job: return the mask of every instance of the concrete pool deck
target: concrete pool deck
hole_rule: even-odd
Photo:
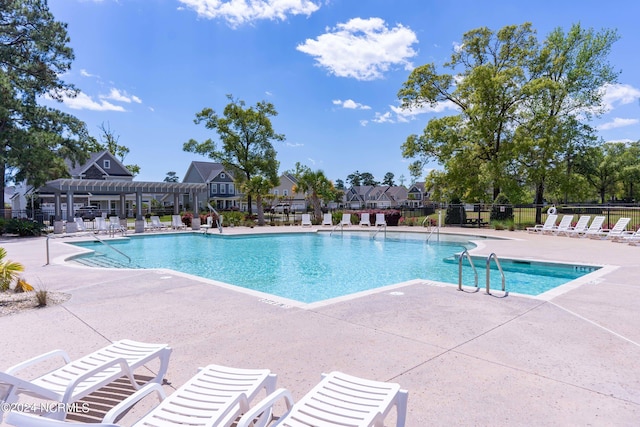
[[[66,303],[0,317],[1,369],[46,351],[62,347],[74,359],[121,338],[168,343],[173,349],[165,387],[167,394],[190,378],[200,366],[213,363],[237,367],[269,368],[278,375],[278,386],[288,388],[298,399],[318,382],[321,373],[337,370],[362,377],[396,382],[409,391],[407,426],[446,425],[599,425],[634,426],[640,423],[640,248],[613,242],[504,231],[448,228],[442,231],[504,238],[508,240],[482,240],[482,245],[471,253],[486,256],[494,252],[500,257],[607,265],[607,272],[545,299],[511,295],[505,298],[457,291],[457,286],[416,280],[408,284],[326,304],[299,308],[228,287],[214,286],[192,277],[166,270],[110,270],[80,267],[63,261],[79,250],[64,243],[72,238],[58,238],[49,240],[50,265],[46,265],[46,238],[0,240],[10,260],[25,264],[25,279],[39,288],[71,294]],[[239,228],[225,228],[225,234],[306,231],[310,228],[291,227]],[[155,402],[151,401],[134,408],[122,422],[126,426]],[[206,254],[194,253],[194,257],[206,258]],[[414,232],[419,228],[396,228]],[[393,417],[385,424],[395,425]]]

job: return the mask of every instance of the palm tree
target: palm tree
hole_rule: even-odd
[[[327,178],[322,170],[313,171],[308,167],[297,164],[295,175],[297,182],[292,191],[295,193],[300,192],[306,193],[310,200],[313,207],[314,216],[318,221],[322,216],[321,199],[329,200],[333,200],[335,190],[332,182]]]
[[[0,291],[5,291],[9,290],[11,284],[14,280],[18,279],[19,275],[24,269],[23,265],[19,263],[7,260],[7,261],[4,260],[7,254],[6,250],[0,246]]]
[[[262,201],[263,197],[265,197],[273,187],[279,185],[279,179],[276,177],[272,178],[268,178],[261,176],[254,176],[242,185],[242,190],[246,195],[255,196],[256,200],[258,221],[259,226],[265,226],[264,213],[264,209]]]

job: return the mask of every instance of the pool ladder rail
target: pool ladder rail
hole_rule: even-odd
[[[501,280],[502,290],[504,293],[503,297],[508,296],[508,291],[506,291],[505,275],[498,258],[495,253],[491,253],[487,258],[486,263],[486,295],[492,295],[490,286],[491,272],[490,268],[492,259],[494,261],[501,275]],[[459,278],[458,287],[458,291],[463,291],[462,284],[462,265],[463,259],[467,259],[474,272],[474,283],[475,289],[473,292],[479,291],[478,282],[478,274],[472,259],[467,249],[465,249],[458,257],[458,265],[459,269],[458,280]]]

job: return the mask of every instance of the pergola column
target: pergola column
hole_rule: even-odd
[[[64,228],[64,224],[62,220],[61,197],[61,192],[54,192],[54,207],[55,211],[54,215],[54,234],[61,234]]]
[[[135,227],[135,233],[143,233],[144,231],[145,222],[144,217],[142,211],[142,191],[138,190],[135,194],[136,194],[136,198]]]
[[[199,218],[198,197],[198,193],[194,191],[190,194],[192,194],[193,202],[193,209],[192,230],[200,230],[201,225],[200,216]]]

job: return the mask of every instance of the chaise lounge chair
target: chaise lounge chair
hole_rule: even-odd
[[[600,233],[603,224],[606,216],[595,216],[589,226],[586,230],[569,230],[566,234],[570,237],[588,237]]]
[[[76,227],[76,231],[79,232],[86,232],[87,230],[86,225],[83,218],[79,217],[76,217],[74,220]]]
[[[340,225],[343,226],[350,226],[351,224],[351,214],[347,213],[343,213],[342,220],[340,221]]]
[[[172,215],[172,221],[171,226],[174,230],[185,229],[186,229],[186,225],[182,222],[180,215]]]
[[[555,226],[556,221],[559,215],[555,214],[548,214],[547,218],[543,224],[537,224],[533,227],[527,227],[526,230],[533,233],[539,232],[552,231]]]
[[[545,234],[549,233],[550,234],[556,234],[558,233],[567,231],[571,226],[571,224],[573,220],[573,215],[563,215],[563,216],[560,222],[557,226],[553,226],[551,230],[543,230],[542,233]]]
[[[384,213],[377,213],[376,216],[375,225],[376,227],[381,226],[386,226],[387,224],[386,222]]]
[[[109,224],[105,218],[101,217],[96,217],[95,220],[95,233],[98,234],[102,232],[103,233],[108,234],[109,232]]]
[[[152,216],[150,217],[151,223],[151,229],[153,230],[157,230],[166,229],[166,225],[161,222],[159,216]]]
[[[367,226],[367,227],[371,225],[370,222],[370,214],[368,213],[363,213],[362,212],[361,217],[359,224],[361,226]]]
[[[33,396],[66,404],[75,402],[117,379],[126,376],[136,390],[140,388],[133,375],[135,370],[155,359],[160,359],[160,366],[157,374],[150,382],[160,384],[167,370],[171,349],[165,344],[151,344],[127,340],[120,340],[73,362],[63,350],[55,350],[33,358],[16,365],[0,373],[0,401],[10,403],[16,402],[21,394]],[[66,364],[32,380],[27,380],[14,376],[17,372],[37,363],[44,362],[60,356]],[[64,419],[66,411],[58,411],[50,415],[54,418]]]
[[[250,403],[264,389],[267,395],[275,391],[276,376],[265,369],[237,369],[216,365],[210,365],[203,368],[186,383],[167,397],[161,385],[155,383],[145,386],[112,408],[104,417],[101,424],[84,424],[88,426],[114,426],[120,416],[143,398],[155,392],[162,401],[136,422],[132,426],[161,426],[165,427],[178,426],[217,426],[230,426],[241,415],[249,410]],[[59,421],[53,421],[46,418],[11,412],[7,418],[7,423],[20,427],[48,427],[61,426],[74,427],[78,424]],[[266,411],[261,415],[269,419],[272,412]]]
[[[604,229],[597,233],[592,234],[588,237],[604,240],[612,239],[617,238],[621,236],[626,232],[626,228],[631,219],[630,218],[620,217],[611,229]]]
[[[325,213],[323,216],[322,226],[328,225],[331,226],[333,225],[332,218],[332,214],[330,213]]]
[[[582,215],[578,220],[575,226],[571,226],[564,230],[558,230],[553,234],[559,235],[563,235],[569,236],[574,233],[578,233],[585,232],[588,228],[590,217],[589,215]]]
[[[301,217],[301,226],[312,226],[311,217],[310,219],[310,214],[302,214]]]
[[[320,426],[324,427],[335,426],[368,426],[383,427],[384,420],[392,408],[396,407],[397,417],[396,426],[401,427],[405,425],[408,392],[400,389],[399,384],[367,380],[338,372],[323,375],[323,379],[309,392],[295,404],[289,391],[285,389],[279,389],[257,404],[238,421],[237,427],[243,427],[254,426],[253,422],[263,412],[271,410],[275,404],[284,399],[287,411],[272,424],[268,424],[258,421],[255,426]]]

